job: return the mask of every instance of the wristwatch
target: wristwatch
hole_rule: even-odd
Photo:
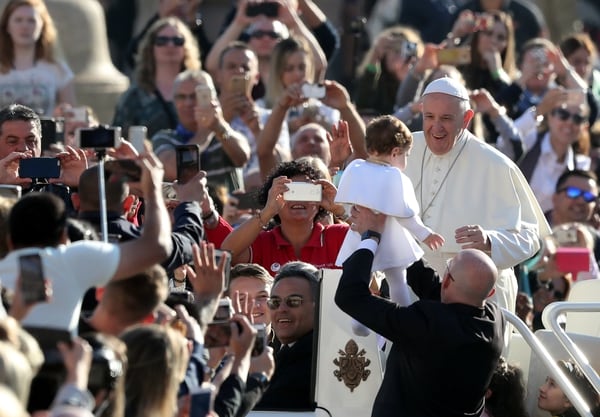
[[[254,379],[264,391],[267,387],[269,383],[269,381],[266,375],[262,372],[253,372],[255,373],[251,373],[248,377]]]
[[[379,244],[381,239],[381,233],[371,230],[366,230],[361,236],[361,240],[371,239],[375,240],[377,244]]]

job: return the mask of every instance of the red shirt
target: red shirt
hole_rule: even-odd
[[[219,216],[219,222],[217,226],[213,229],[205,228],[205,241],[215,244],[215,248],[220,248],[222,243],[228,235],[233,229],[226,220]]]
[[[281,233],[281,227],[277,226],[271,230],[261,232],[250,247],[250,262],[259,264],[265,268],[274,276],[284,264],[290,261],[303,261],[311,264],[318,268],[339,269],[335,264],[338,253],[350,225],[345,224],[337,224],[324,226],[320,223],[315,223],[311,236],[302,249],[300,257],[296,257],[294,249]]]

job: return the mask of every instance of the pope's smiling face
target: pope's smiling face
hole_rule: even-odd
[[[431,152],[436,155],[443,155],[449,152],[453,147],[463,129],[467,127],[473,116],[473,111],[464,107],[461,103],[461,99],[442,93],[433,93],[423,96],[423,129],[427,145]]]

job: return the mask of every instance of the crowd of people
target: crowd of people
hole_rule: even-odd
[[[372,411],[372,416],[527,416],[522,372],[503,358],[512,335],[500,308],[515,312],[534,330],[542,328],[541,314],[548,303],[565,300],[576,281],[600,278],[600,219],[598,188],[600,169],[600,62],[595,41],[587,32],[573,32],[556,44],[548,39],[543,14],[528,0],[484,0],[435,2],[400,2],[391,22],[384,1],[375,2],[366,28],[358,27],[349,79],[330,65],[342,51],[341,33],[313,0],[235,1],[217,38],[209,39],[201,24],[201,0],[159,0],[156,13],[140,32],[122,40],[114,63],[131,78],[131,87],[119,98],[110,127],[98,124],[92,103],[77,103],[70,66],[56,54],[56,34],[69,30],[54,23],[43,0],[9,0],[0,17],[0,255],[0,415],[241,417],[253,410],[315,410],[312,379],[321,269],[342,270],[333,301],[346,313],[357,337],[373,332],[385,339],[386,365]],[[579,414],[551,375],[539,390],[538,407],[560,417]],[[577,365],[564,358],[557,365],[581,393],[595,415],[600,415],[600,397]],[[103,1],[108,17],[118,2]]]

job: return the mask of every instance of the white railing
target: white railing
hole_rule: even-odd
[[[566,312],[600,312],[600,303],[564,302],[554,302],[544,308],[542,316],[542,321],[545,327],[553,331],[562,345],[578,364],[584,374],[599,394],[600,392],[600,378],[591,365],[587,358],[570,338],[562,327],[558,323],[558,317]]]
[[[505,318],[509,322],[516,328],[533,351],[537,354],[548,369],[550,374],[563,390],[566,395],[582,417],[594,417],[591,413],[590,408],[582,397],[560,368],[555,360],[550,354],[546,348],[520,318],[506,309],[502,309]]]

